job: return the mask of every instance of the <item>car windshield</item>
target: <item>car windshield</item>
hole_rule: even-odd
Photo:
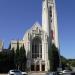
[[[70,72],[70,70],[64,70],[64,72]]]
[[[21,72],[18,70],[14,70],[11,72]]]

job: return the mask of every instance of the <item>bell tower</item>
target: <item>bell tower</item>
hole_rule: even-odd
[[[48,4],[47,0],[42,0],[42,27],[45,32],[49,35],[49,29],[48,24],[49,26],[48,21]]]
[[[55,44],[55,45],[59,50],[59,45],[58,36],[58,32],[57,19],[56,7],[55,0],[43,0],[42,3],[42,28],[47,34],[49,38],[49,42]]]

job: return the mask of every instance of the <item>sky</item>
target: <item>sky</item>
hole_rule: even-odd
[[[30,28],[35,22],[39,22],[41,25],[42,21],[41,23],[42,19],[42,0],[0,0],[0,40],[3,40],[4,44],[4,48],[8,48],[9,45],[11,40],[16,39],[14,40],[18,39],[20,40],[22,39],[24,35],[26,30]],[[60,50],[61,55],[62,55],[67,58],[71,58],[74,59],[75,57],[75,0],[56,0],[56,4],[58,19],[58,24],[59,34]]]

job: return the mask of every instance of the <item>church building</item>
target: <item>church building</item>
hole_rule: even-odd
[[[28,29],[24,35],[23,39],[21,40],[19,40],[19,45],[20,47],[24,44],[26,52],[27,60],[27,67],[28,71],[48,71],[50,69],[48,57],[48,51],[49,47],[51,44],[55,44],[55,46],[59,49],[58,33],[57,19],[56,8],[55,0],[42,0],[42,24],[41,26],[38,22],[34,23],[34,25],[29,29]],[[11,48],[12,48],[16,49],[17,45],[17,40],[12,40],[11,43]]]

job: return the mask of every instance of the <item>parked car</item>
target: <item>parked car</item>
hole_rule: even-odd
[[[58,75],[62,75],[64,73],[61,71],[57,71],[57,73]]]
[[[19,70],[15,70],[17,69],[13,70],[10,70],[8,73],[8,75],[22,75],[22,72]]]
[[[71,71],[62,73],[64,75],[75,75],[75,72]]]
[[[62,73],[68,73],[72,71],[69,70],[63,70]]]
[[[58,75],[75,75],[75,72],[68,70],[62,70],[64,71],[60,71],[59,70]]]
[[[27,72],[22,72],[22,75],[28,75]]]

